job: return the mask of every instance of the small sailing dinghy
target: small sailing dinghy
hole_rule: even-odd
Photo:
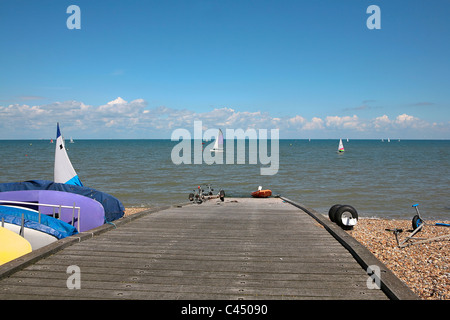
[[[101,203],[89,197],[82,195],[69,192],[50,190],[20,190],[12,191],[0,192],[0,204],[9,206],[14,205],[20,207],[25,207],[42,213],[49,216],[56,216],[61,220],[72,225],[76,226],[79,232],[83,232],[95,228],[104,224],[105,220],[105,213],[104,208]],[[68,207],[76,207],[80,207],[80,219],[78,222],[78,215],[76,210]],[[15,205],[14,202],[23,202]]]
[[[31,244],[27,240],[16,233],[7,229],[3,227],[0,227],[0,265],[4,264],[28,253],[32,251]]]
[[[82,195],[98,201],[104,208],[106,222],[111,222],[123,217],[125,209],[121,201],[113,196],[95,189],[82,186],[71,185],[63,183],[56,183],[52,181],[42,180],[32,180],[28,181],[4,183],[0,183],[0,192],[24,190],[52,190],[68,192]]]
[[[213,147],[210,151],[213,152],[223,152],[223,134],[221,130],[222,129],[219,129],[218,134]]]
[[[263,186],[259,186],[257,191],[251,193],[252,197],[259,198],[265,198],[270,197],[272,193],[271,190],[267,189],[263,190],[262,187]]]
[[[345,152],[343,144],[342,139],[340,139],[338,149],[338,153],[342,153]]]
[[[80,180],[71,163],[66,150],[64,140],[59,127],[59,123],[57,123],[57,135],[55,153],[54,176],[54,182],[74,185],[83,186]]]

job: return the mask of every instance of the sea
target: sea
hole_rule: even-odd
[[[324,214],[335,204],[347,204],[353,206],[361,217],[411,219],[415,214],[414,204],[418,204],[423,219],[450,220],[450,140],[360,140],[354,139],[344,140],[345,153],[337,153],[339,139],[326,140],[304,139],[299,140],[279,140],[278,157],[271,153],[273,141],[268,141],[268,156],[273,158],[271,164],[262,158],[263,152],[258,150],[256,164],[248,139],[245,144],[245,161],[237,162],[237,148],[234,159],[226,159],[227,152],[223,152],[224,164],[194,163],[194,148],[183,153],[191,159],[190,163],[175,164],[172,157],[173,150],[180,147],[179,141],[163,140],[75,140],[73,144],[66,140],[66,147],[70,160],[84,186],[105,192],[118,198],[125,207],[155,207],[189,202],[188,195],[200,186],[204,189],[210,184],[216,194],[222,189],[227,197],[248,197],[259,187],[272,190],[272,194],[286,197]],[[55,144],[47,140],[0,140],[0,183],[34,180],[53,180]],[[278,171],[272,175],[261,175],[261,168],[273,166],[277,157],[279,162]],[[205,148],[211,148],[209,144],[204,144]]]

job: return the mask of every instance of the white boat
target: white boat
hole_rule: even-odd
[[[345,152],[343,144],[342,139],[340,139],[338,149],[338,153],[342,153]]]
[[[209,151],[214,152],[223,152],[223,134],[221,130],[222,129],[219,129],[218,134],[215,140],[215,142],[213,148]]]
[[[72,136],[70,139],[70,143],[74,143]]]

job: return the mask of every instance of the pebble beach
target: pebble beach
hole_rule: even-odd
[[[450,223],[447,221],[426,221],[426,225],[413,237],[419,239],[406,242],[412,244],[403,248],[399,248],[393,232],[384,229],[403,229],[397,236],[401,244],[412,231],[412,225],[411,220],[399,220],[368,218],[361,218],[353,229],[347,232],[376,256],[382,262],[400,279],[410,287],[422,300],[450,300],[450,237],[428,242],[423,240],[450,234],[450,227],[434,226],[436,222]]]
[[[125,211],[124,216],[126,217],[145,210],[149,209],[151,208],[139,207],[131,207],[129,208],[125,208]]]

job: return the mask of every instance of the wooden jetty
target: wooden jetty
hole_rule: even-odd
[[[184,299],[193,300],[266,299],[270,300],[281,299],[418,299],[415,295],[378,260],[337,226],[322,215],[288,199],[273,198],[263,199],[239,198],[225,198],[224,203],[217,199],[207,201],[202,204],[187,204],[146,211],[116,221],[114,225],[109,224],[59,241],[0,267],[0,299],[165,299],[169,300]],[[369,289],[370,278],[366,271],[368,265],[378,265],[381,269],[381,290]],[[73,275],[71,265],[79,269],[78,288],[68,289],[68,279]]]

